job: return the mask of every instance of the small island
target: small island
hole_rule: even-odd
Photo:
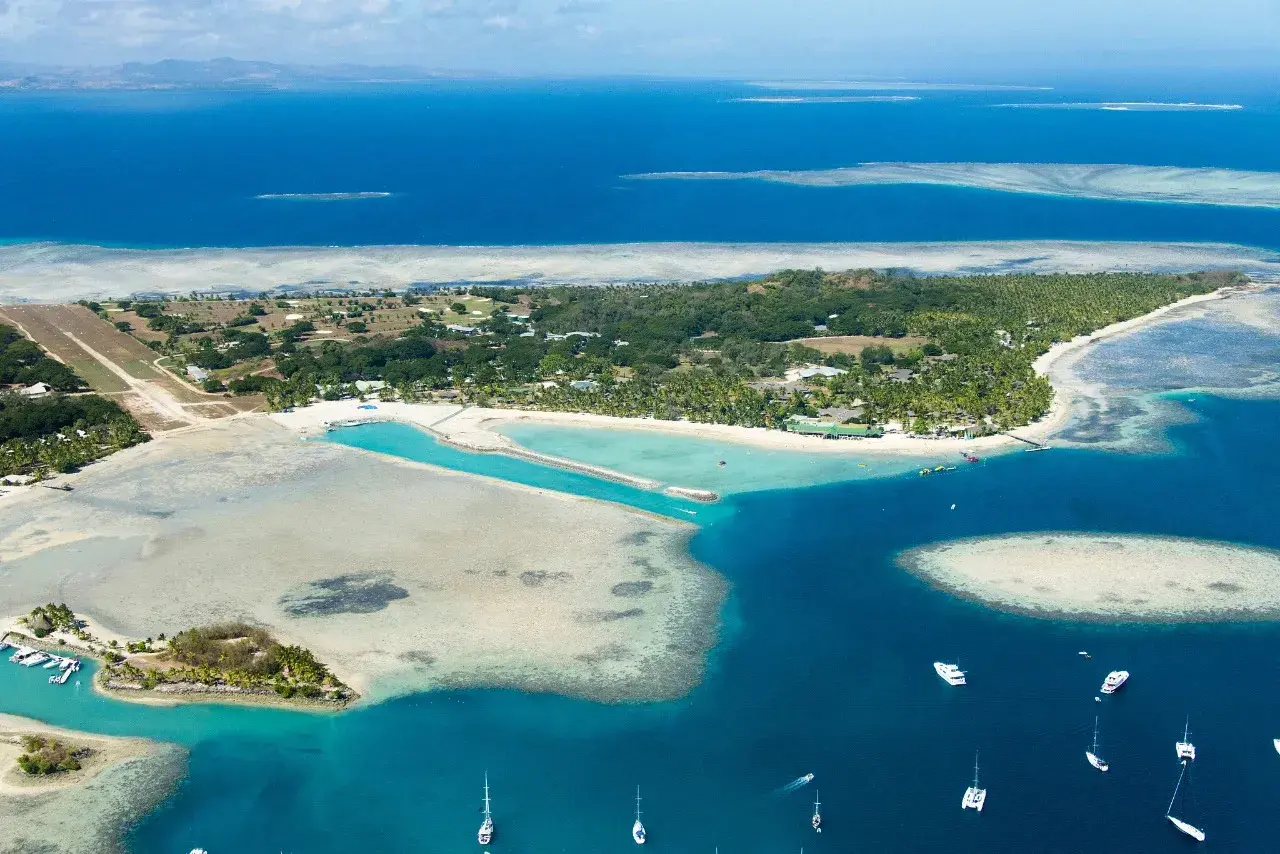
[[[343,708],[360,696],[327,669],[310,651],[300,646],[282,644],[264,629],[239,621],[186,629],[167,639],[165,633],[139,640],[106,635],[64,605],[50,603],[36,608],[15,622],[16,629],[0,638],[19,649],[74,649],[96,657],[103,662],[95,683],[98,688],[126,699],[158,696],[173,701],[239,700]]]
[[[93,752],[91,748],[74,746],[51,736],[35,734],[21,736],[20,741],[23,751],[16,760],[18,767],[24,774],[35,777],[78,771],[82,769],[82,760],[87,759]]]
[[[144,691],[175,698],[206,699],[210,696],[233,698],[276,698],[343,707],[358,696],[303,647],[281,644],[263,629],[239,621],[185,630],[166,641],[162,634],[156,642],[149,638],[126,645],[127,657],[111,648],[99,682],[109,692]]]

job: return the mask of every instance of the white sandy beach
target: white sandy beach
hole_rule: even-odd
[[[921,274],[962,273],[1036,273],[1229,269],[1280,276],[1280,252],[1231,244],[1061,241],[978,241],[923,243],[653,243],[532,246],[403,246],[208,248],[145,250],[53,243],[0,244],[0,302],[58,302],[148,294],[186,295],[193,292],[336,289],[401,288],[413,283],[462,283],[605,284],[742,278],[788,268],[823,268],[827,270],[905,268]]]
[[[1280,619],[1280,552],[1225,543],[1165,537],[1062,532],[968,539],[920,547],[899,555],[899,565],[942,589],[999,609],[1042,616],[1092,620],[1169,622]]]
[[[243,619],[265,626],[283,640],[308,647],[359,692],[376,697],[441,686],[501,685],[619,701],[678,697],[698,683],[715,638],[726,585],[720,576],[690,559],[684,549],[691,527],[613,505],[419,465],[324,442],[305,441],[263,417],[247,417],[181,433],[122,452],[76,475],[74,492],[31,491],[0,515],[0,552],[10,555],[0,591],[0,613],[22,613],[45,601],[64,602],[120,636],[140,638],[224,620]]]
[[[0,852],[57,852],[61,854],[113,854],[120,850],[120,830],[157,806],[172,790],[185,771],[185,752],[175,746],[138,739],[109,737],[69,731],[13,715],[0,715]],[[20,736],[29,734],[50,735],[75,746],[91,748],[95,753],[83,761],[83,770],[44,778],[28,778],[16,769]]]

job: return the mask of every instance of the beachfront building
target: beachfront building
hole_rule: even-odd
[[[885,431],[876,425],[852,423],[839,423],[834,421],[795,415],[790,417],[785,424],[788,432],[834,439],[847,438],[875,438],[883,435]]]

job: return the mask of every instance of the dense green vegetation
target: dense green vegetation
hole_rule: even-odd
[[[0,388],[0,476],[21,475],[39,479],[54,473],[74,471],[91,461],[146,440],[147,436],[130,416],[115,403],[97,395],[52,393],[39,396],[27,396],[19,390],[28,382],[43,381],[56,389],[76,391],[84,387],[83,381],[68,368],[44,355],[35,344],[18,335],[11,327],[0,325],[0,346],[4,349],[0,363],[0,383],[17,383],[17,388]]]
[[[23,336],[15,328],[0,324],[0,386],[20,385],[28,386],[42,381],[57,391],[72,392],[86,388],[85,383],[67,366],[49,357],[34,343]]]
[[[23,751],[16,761],[22,771],[30,775],[47,775],[70,771],[80,770],[81,762],[91,751],[81,748],[75,748],[54,738],[37,735],[26,735],[21,738]]]
[[[228,382],[230,393],[264,392],[274,409],[301,405],[318,396],[331,400],[358,393],[356,381],[382,380],[402,399],[417,400],[442,394],[475,403],[777,427],[789,417],[838,406],[871,423],[901,422],[907,430],[922,433],[953,428],[979,433],[1009,429],[1041,417],[1049,406],[1053,390],[1032,370],[1033,361],[1053,344],[1241,279],[1233,273],[960,276],[926,277],[868,271],[836,274],[792,270],[757,281],[621,287],[473,288],[469,294],[491,300],[496,307],[471,335],[429,317],[396,336],[363,336],[351,342],[312,340],[311,325],[303,320],[263,341],[257,332],[249,348],[272,355],[279,377],[250,376]],[[798,340],[841,335],[870,336],[859,352],[821,353]],[[787,368],[808,365],[836,367],[838,375],[782,382]],[[887,346],[910,335],[912,343]]]
[[[226,685],[249,691],[273,691],[281,696],[346,702],[353,698],[353,693],[305,648],[279,644],[266,630],[238,622],[189,629],[171,637],[146,668],[120,660],[109,665],[109,676],[153,690],[159,684],[183,684]],[[151,653],[153,649],[150,639],[129,646],[129,652]]]

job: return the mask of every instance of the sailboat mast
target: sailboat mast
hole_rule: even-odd
[[[641,801],[639,786],[637,786],[636,793],[636,820],[639,822],[641,814],[640,805],[640,799]]]
[[[978,754],[979,753],[975,752],[975,774],[973,787],[976,789],[978,788]]]
[[[484,795],[484,814],[487,818],[490,814],[490,802],[489,787],[487,777],[487,771],[485,772]]]
[[[1189,737],[1189,716],[1188,714],[1184,728],[1184,734],[1183,743],[1187,742]]]
[[[1098,718],[1099,717],[1095,716],[1095,724],[1092,753],[1096,754],[1098,749],[1097,747],[1098,741]]]

